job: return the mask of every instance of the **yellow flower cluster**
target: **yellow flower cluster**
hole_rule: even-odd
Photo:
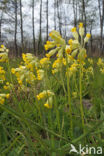
[[[101,73],[103,73],[104,75],[104,60],[100,58],[99,57],[97,64],[100,68]]]
[[[73,64],[75,59],[73,58],[77,57],[77,62],[83,64],[84,64],[84,61],[87,56],[86,53],[86,49],[84,47],[85,43],[88,42],[88,41],[91,36],[90,34],[87,34],[84,39],[84,30],[83,23],[80,23],[79,26],[79,33],[77,31],[76,27],[72,28],[71,31],[73,35],[74,39],[70,39],[68,42],[69,45],[66,45],[65,41],[61,36],[58,31],[57,33],[55,30],[50,33],[49,35],[53,41],[47,41],[45,45],[45,50],[49,50],[49,49],[53,48],[55,49],[50,50],[46,55],[47,58],[49,58],[55,54],[56,54],[57,51],[57,60],[54,61],[52,67],[53,68],[52,72],[53,74],[59,71],[62,71],[60,70],[62,66],[62,65],[66,65],[66,58],[65,60],[64,56],[67,55],[68,61],[68,65],[72,65]],[[68,68],[71,69],[68,71],[76,71],[74,70],[78,67],[74,67],[74,65]],[[43,59],[41,65],[43,62],[47,62],[46,58]],[[80,34],[81,40],[81,41],[79,40],[79,36]],[[92,63],[91,61],[90,59],[90,63]],[[54,48],[55,46],[56,48]],[[57,46],[58,45],[60,46]]]
[[[16,75],[18,82],[20,85],[23,85],[23,81],[25,81],[25,83],[27,83],[31,84],[35,81],[33,80],[36,80],[36,78],[34,74],[32,74],[34,73],[28,70],[27,69],[25,66],[21,66],[18,68],[13,68],[12,67],[11,72]]]
[[[13,85],[8,82],[7,81],[3,88],[6,90],[11,88],[12,86]]]
[[[0,94],[0,104],[4,104],[5,100],[6,97],[8,99],[10,96],[10,94]]]
[[[55,42],[47,41],[45,45],[44,46],[45,50],[48,50],[54,47],[55,47]]]
[[[9,50],[5,48],[7,47],[3,46],[5,45],[1,45],[0,52],[0,62],[8,62],[8,54]]]
[[[38,58],[31,54],[32,53],[28,53],[24,54],[23,52],[22,57],[25,64],[26,68],[33,72],[35,68],[36,69],[39,65],[39,61]]]
[[[3,67],[0,66],[0,83],[2,83],[5,79],[5,72],[3,68]]]
[[[70,78],[74,73],[76,73],[77,70],[79,65],[78,66],[77,62],[75,62],[67,69],[69,70],[65,73],[69,75]]]
[[[44,91],[38,94],[37,97],[38,100],[45,99],[47,99],[45,104],[43,105],[49,109],[52,108],[52,105],[54,93],[52,91],[48,90],[44,90]]]
[[[44,77],[44,70],[40,69],[38,70],[37,71],[37,80],[42,80]]]
[[[18,66],[20,67],[18,68],[13,68],[12,67],[11,72],[16,75],[18,83],[22,86],[25,84],[23,83],[28,84],[26,83],[32,84],[37,80],[42,80],[44,77],[44,70],[42,68],[46,67],[44,66],[48,67],[49,62],[50,64],[49,58],[45,57],[47,58],[42,58],[39,62],[39,59],[31,54],[29,53],[24,54],[23,52],[22,57],[24,62],[21,63],[25,65]]]
[[[93,64],[93,59],[89,58],[88,57],[88,61],[92,66]]]
[[[61,37],[60,33],[54,30],[48,35],[52,38],[51,39],[55,40],[53,41],[47,41],[44,47],[45,47],[45,50],[47,50],[51,49],[55,47],[55,49],[48,51],[50,52],[46,54],[46,57],[51,58],[49,57],[53,56],[57,51],[58,53],[57,57],[62,58],[63,57],[63,53],[65,48],[65,44],[66,44],[64,39]]]
[[[0,52],[0,62],[7,62],[8,60],[8,49],[5,49],[7,48],[3,45],[1,45]],[[3,68],[3,67],[0,66],[0,83],[2,83],[4,85],[4,81],[6,80],[5,75],[6,72],[5,71]],[[7,94],[4,93],[0,93],[0,104],[4,104],[6,98],[7,100],[10,96],[10,94],[6,93]],[[7,87],[8,86],[3,86],[4,89],[7,89]],[[10,85],[7,83],[6,83],[6,84]]]
[[[61,70],[63,63],[65,63],[64,57],[63,59],[56,58],[58,59],[54,61],[52,67],[53,68],[52,73],[54,74],[59,71]]]
[[[44,68],[45,67],[49,67],[47,66],[51,63],[49,58],[45,57],[40,60],[40,65]]]

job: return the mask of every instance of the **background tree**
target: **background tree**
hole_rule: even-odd
[[[24,49],[24,40],[23,37],[24,39],[23,34],[23,20],[22,7],[22,0],[20,0],[20,24],[21,36],[21,41],[22,53]]]
[[[35,40],[35,30],[34,17],[34,0],[32,0],[32,24],[33,32],[32,30],[33,34],[33,49],[35,55],[36,53]]]

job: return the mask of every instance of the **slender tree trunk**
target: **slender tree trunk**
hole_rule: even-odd
[[[104,50],[103,48],[104,48],[103,40],[104,41],[103,33],[104,21],[104,0],[103,0],[102,5],[102,55]]]
[[[24,49],[24,45],[23,34],[23,21],[22,8],[22,0],[20,0],[20,14],[21,26],[21,39],[22,51],[22,53]]]
[[[75,4],[75,0],[73,0],[73,9],[74,21],[74,25],[76,28],[76,15]]]
[[[18,53],[17,40],[17,0],[15,0],[15,30],[14,39],[15,49],[15,53],[18,58]]]
[[[78,1],[76,0],[76,26],[77,26],[78,14]]]
[[[93,48],[92,50],[93,46],[92,48],[93,43],[92,30],[92,24],[94,23],[91,22],[90,35],[91,33],[91,47],[90,47],[92,52]]]
[[[1,43],[1,32],[2,20],[0,18],[0,45]]]
[[[84,23],[85,31],[85,35],[87,31],[86,30],[86,13],[85,6],[85,2],[86,1],[82,0],[82,22]]]
[[[47,20],[46,33],[46,38],[48,41],[48,0],[47,1],[47,11],[46,12]]]
[[[66,11],[64,9],[65,21],[65,40],[67,39],[67,35],[66,37],[67,31],[67,22],[66,15]]]
[[[99,11],[100,23],[100,45],[101,53],[103,53],[103,27],[104,23],[103,25],[104,19],[104,0],[102,0],[102,11],[101,13],[101,2],[100,4],[101,1],[99,0],[98,1],[98,7]]]
[[[56,0],[54,0],[54,30],[56,30]]]
[[[1,5],[1,9],[0,22],[0,45],[2,41],[2,25],[3,13],[3,9],[4,9]]]
[[[34,54],[36,54],[35,41],[35,31],[34,18],[34,0],[32,0],[32,21],[33,33],[33,44]]]
[[[38,47],[38,51],[41,52],[42,44],[42,0],[40,0],[40,24],[39,37]]]
[[[59,0],[57,0],[57,15],[59,22],[59,30],[60,34],[62,34],[61,27],[61,20],[59,8]]]

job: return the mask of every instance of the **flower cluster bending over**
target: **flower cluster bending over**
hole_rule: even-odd
[[[0,52],[0,61],[1,63],[6,62],[8,62],[8,51],[9,53],[8,49],[5,49],[7,48],[3,45],[1,45]],[[8,86],[8,82],[6,82],[6,75],[5,77],[6,72],[2,66],[0,66],[0,85],[5,89],[7,89],[7,86],[3,85],[6,83]],[[8,99],[10,95],[9,93],[2,93],[1,91],[3,90],[0,90],[0,100],[0,104],[4,104],[6,98],[7,99]]]
[[[51,74],[55,77],[58,77],[63,71],[66,72],[64,76],[70,80],[75,74],[76,76],[80,69],[81,69],[83,77],[86,81],[86,85],[88,85],[89,74],[93,75],[93,60],[88,58],[89,66],[90,67],[86,66],[85,60],[87,56],[85,45],[89,40],[91,36],[90,34],[86,34],[86,37],[84,30],[83,23],[79,23],[79,29],[78,32],[76,27],[72,28],[71,30],[73,37],[72,39],[69,39],[68,44],[66,42],[62,37],[59,32],[58,32],[54,30],[49,34],[51,40],[46,42],[47,43],[43,46],[47,52],[45,57],[40,59],[32,54],[30,53],[23,53],[22,56],[23,61],[22,62],[18,68],[13,68],[11,69],[11,73],[16,76],[19,88],[32,87],[34,86],[35,89],[37,83],[43,83],[43,85],[45,89],[40,93],[39,94],[37,90],[37,95],[35,96],[39,101],[44,98],[46,103],[43,105],[48,108],[52,108],[53,99],[55,94],[47,85],[46,87],[46,81],[47,72],[51,70]],[[5,75],[6,71],[0,65],[0,83],[5,85],[2,87],[6,90],[10,89],[12,85],[8,82],[6,82],[5,77]],[[7,49],[2,45],[1,44],[0,53],[0,63],[4,62],[8,63],[8,49]],[[4,99],[9,97],[9,94],[2,94],[1,92],[0,97],[0,103],[4,104]],[[103,61],[99,59],[98,64],[101,68],[101,72],[103,72],[104,70],[104,65]],[[73,91],[72,96],[73,96],[77,95],[77,91]],[[34,92],[36,93],[36,89]],[[63,83],[62,86],[64,87]]]

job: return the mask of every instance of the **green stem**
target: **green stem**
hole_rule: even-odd
[[[66,91],[63,78],[62,71],[62,67],[61,69],[60,76],[62,85],[63,87],[64,92],[66,95]]]
[[[8,64],[7,65],[10,77],[11,83],[14,84],[13,81],[13,80],[10,67],[9,58],[8,60]]]
[[[84,123],[84,114],[82,100],[82,66],[80,66],[80,77],[79,81],[80,93],[80,108],[81,116],[82,124],[83,132],[85,132],[85,130],[84,126],[85,128]]]
[[[71,100],[70,89],[69,82],[68,69],[68,57],[66,53],[66,64],[67,78],[67,84],[68,98],[69,110],[70,122],[70,126],[71,138],[73,137],[73,128],[72,115],[72,111]]]

